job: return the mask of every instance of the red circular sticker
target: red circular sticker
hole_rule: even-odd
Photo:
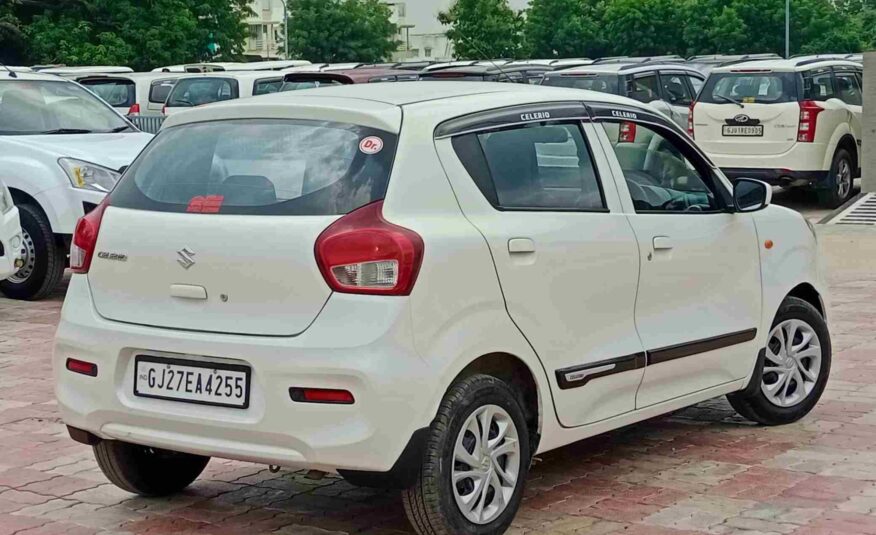
[[[383,147],[383,142],[381,138],[374,136],[370,136],[365,138],[360,141],[359,148],[362,153],[371,155],[379,153]]]

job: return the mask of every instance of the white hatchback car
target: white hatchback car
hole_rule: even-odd
[[[740,62],[715,68],[691,108],[689,132],[730,179],[742,177],[754,178],[785,187],[806,187],[815,190],[821,203],[829,207],[838,207],[851,197],[854,178],[861,176],[863,70],[860,64],[846,60],[815,57]]]
[[[337,473],[357,485],[401,488],[411,522],[420,533],[503,533],[514,517],[533,455],[726,393],[742,415],[770,426],[795,421],[812,409],[825,387],[832,357],[814,231],[798,213],[769,205],[770,189],[760,181],[739,181],[734,187],[673,121],[630,99],[600,93],[512,84],[423,82],[322,88],[218,104],[172,116],[101,206],[80,221],[74,240],[72,277],[56,338],[54,370],[58,403],[73,439],[93,445],[99,465],[110,480],[130,492],[157,496],[181,490],[198,476],[212,456]],[[626,142],[630,130],[650,132],[648,145]]]

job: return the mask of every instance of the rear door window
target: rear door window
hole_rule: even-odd
[[[652,73],[644,75],[637,76],[632,80],[631,91],[629,96],[634,99],[644,103],[649,103],[660,98],[660,94],[657,75]]]
[[[804,74],[803,81],[804,95],[803,100],[824,101],[837,97],[833,84],[833,78],[831,69],[822,69],[820,70],[812,71]]]
[[[265,79],[261,80],[254,81],[253,94],[254,96],[279,92],[283,85],[283,79]]]
[[[384,197],[397,142],[395,134],[354,125],[329,122],[267,119],[246,119],[187,124],[163,130],[136,160],[111,195],[112,206],[167,212],[191,212],[264,215],[340,215]]]
[[[79,82],[88,88],[112,107],[131,107],[136,101],[136,91],[134,82],[127,79],[114,79],[96,78],[94,79],[84,79]]]
[[[494,207],[506,210],[587,211],[602,211],[606,209],[601,187],[591,153],[578,123],[531,125],[495,131],[463,135],[453,138],[454,150],[482,192]]]
[[[670,104],[677,106],[689,106],[692,101],[692,96],[684,75],[678,74],[674,74],[660,73],[660,79],[664,97]]]
[[[862,106],[863,101],[862,93],[858,78],[855,72],[849,71],[844,72],[836,72],[837,92],[838,97],[847,104],[857,106]]]
[[[698,97],[698,101],[712,104],[753,103],[768,104],[793,102],[797,100],[796,77],[794,73],[759,72],[743,73],[712,73]]]
[[[157,80],[152,82],[150,87],[149,102],[157,104],[164,104],[166,101],[168,96],[175,84],[175,80],[170,79],[168,80]]]
[[[704,86],[705,82],[703,79],[696,76],[687,76],[693,90],[693,94],[694,98],[698,95]]]
[[[189,107],[198,106],[214,102],[228,100],[239,97],[237,80],[226,78],[205,78],[191,78],[179,80],[168,97],[167,105],[173,107]]]

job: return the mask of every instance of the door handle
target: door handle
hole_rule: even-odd
[[[170,289],[170,296],[186,299],[205,300],[207,299],[207,292],[206,288],[202,286],[183,284],[171,284]]]
[[[508,241],[508,251],[512,254],[518,254],[535,253],[535,246],[534,241],[528,238],[513,238]]]
[[[663,236],[657,236],[653,238],[653,250],[669,250],[673,249],[673,245],[672,241],[669,237]]]

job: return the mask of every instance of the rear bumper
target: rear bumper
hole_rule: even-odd
[[[0,280],[3,280],[19,270],[15,265],[16,260],[20,259],[21,253],[22,238],[18,212],[18,208],[14,207],[8,212],[0,216]]]
[[[88,432],[101,439],[112,439],[197,454],[323,471],[391,472],[398,464],[416,431],[430,425],[435,396],[442,395],[428,378],[438,376],[413,349],[408,299],[333,295],[314,324],[303,334],[296,337],[259,337],[188,332],[119,323],[103,319],[94,311],[86,276],[73,275],[55,340],[54,367],[56,394],[63,420],[68,426]],[[252,370],[250,405],[247,409],[224,408],[133,396],[133,368],[136,355],[145,353],[249,365]],[[327,405],[293,402],[288,392],[291,386],[345,389],[353,393],[356,403],[349,405]],[[70,357],[98,364],[97,378],[66,371],[66,359]]]
[[[818,187],[828,176],[828,171],[797,171],[786,169],[739,168],[737,167],[722,167],[721,170],[731,181],[740,178],[750,178],[760,180],[772,185],[782,186],[786,187],[793,186],[805,186]]]

